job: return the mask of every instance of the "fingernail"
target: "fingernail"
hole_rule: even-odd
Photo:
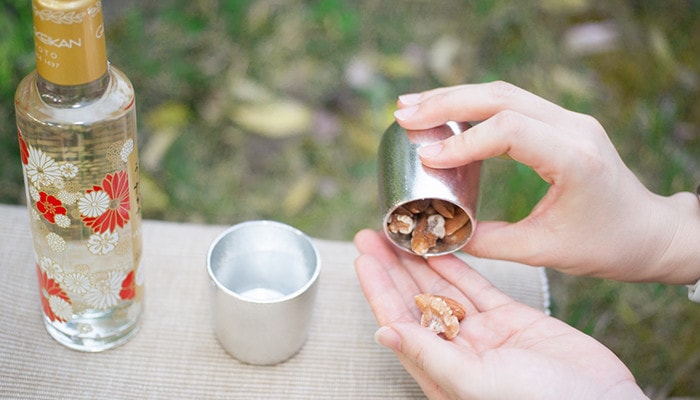
[[[406,107],[396,110],[394,113],[395,118],[399,120],[405,120],[409,118],[418,110],[418,105],[413,105]]]
[[[434,158],[438,156],[442,150],[443,146],[441,142],[437,142],[422,146],[417,149],[418,155],[423,158]]]
[[[382,326],[375,332],[374,337],[376,343],[380,345],[388,348],[395,351],[399,351],[401,341],[400,337],[394,330],[387,326]]]
[[[412,94],[407,94],[401,95],[398,97],[402,104],[409,105],[416,104],[419,100],[421,96],[421,95],[417,93],[410,93]]]

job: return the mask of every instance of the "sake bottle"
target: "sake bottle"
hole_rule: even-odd
[[[36,62],[36,69],[21,81],[15,95],[16,122],[35,259],[32,268],[37,276],[43,321],[49,334],[60,343],[70,348],[92,352],[106,350],[125,343],[137,332],[143,305],[143,273],[140,264],[142,249],[137,130],[134,90],[127,76],[108,63],[101,2],[97,0],[32,0]]]

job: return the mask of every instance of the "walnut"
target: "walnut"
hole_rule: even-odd
[[[415,302],[421,312],[421,326],[427,327],[439,334],[442,333],[446,339],[453,339],[459,332],[460,327],[459,322],[466,316],[466,311],[464,307],[456,301],[450,298],[443,296],[428,294],[420,294],[415,296]]]
[[[408,235],[412,233],[416,224],[413,214],[409,211],[403,207],[398,207],[392,214],[388,223],[388,227],[390,232],[394,233],[398,233]]]
[[[465,243],[472,232],[471,220],[464,210],[452,203],[441,199],[420,199],[409,202],[394,210],[387,220],[387,229],[400,244],[416,254],[423,256],[432,253],[438,253]]]
[[[423,212],[418,218],[411,240],[411,249],[417,254],[424,255],[432,248],[436,246],[438,239],[442,239],[445,234],[445,219],[439,214],[428,215]]]

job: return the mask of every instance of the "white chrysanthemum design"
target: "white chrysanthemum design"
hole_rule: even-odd
[[[90,287],[90,283],[87,275],[77,272],[73,272],[65,275],[62,282],[63,287],[67,290],[73,293],[82,295],[86,293]]]
[[[55,224],[60,227],[63,228],[67,228],[71,225],[71,221],[70,218],[65,215],[61,214],[57,214],[54,218],[55,218]]]
[[[65,187],[65,182],[63,178],[62,177],[58,177],[51,182],[54,187],[58,189],[64,189]]]
[[[75,193],[64,190],[58,193],[56,197],[61,201],[63,205],[72,205],[76,203],[78,199],[79,195]]]
[[[27,165],[25,166],[28,179],[35,186],[40,189],[43,186],[49,186],[62,176],[58,165],[54,159],[48,156],[41,149],[35,149],[31,146],[28,146],[29,155]]]
[[[126,162],[134,147],[134,143],[133,139],[128,139],[124,144],[120,153],[122,161]]]
[[[126,275],[123,271],[111,271],[110,272],[101,274],[94,276],[90,288],[84,297],[92,307],[99,309],[105,309],[117,305],[119,301],[119,293],[121,289],[121,284]]]
[[[92,191],[82,196],[78,201],[78,207],[81,214],[87,217],[94,218],[101,215],[109,208],[110,198],[106,192],[102,190]]]
[[[58,296],[49,295],[48,302],[52,310],[55,315],[59,319],[63,321],[69,321],[72,316],[72,305],[62,298]]]
[[[68,178],[73,178],[77,175],[78,171],[78,168],[73,164],[68,162],[64,162],[60,167],[60,170],[63,177]]]
[[[119,236],[117,232],[105,232],[101,234],[92,234],[87,243],[88,248],[90,252],[96,255],[105,255],[109,253],[114,250],[119,240]]]
[[[61,266],[49,257],[42,257],[40,261],[40,267],[42,271],[46,272],[48,278],[58,281],[62,280],[63,276],[63,270]]]
[[[47,241],[51,249],[57,252],[62,252],[66,250],[66,243],[64,239],[59,235],[53,232],[49,232],[46,236]]]
[[[34,186],[30,186],[29,189],[29,193],[32,200],[36,202],[40,200],[40,192]]]

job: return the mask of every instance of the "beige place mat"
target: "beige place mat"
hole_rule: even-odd
[[[270,367],[259,367],[242,364],[228,355],[219,345],[212,332],[209,308],[209,284],[205,266],[206,252],[210,243],[226,227],[149,221],[143,222],[144,252],[142,264],[146,269],[146,309],[141,330],[134,339],[122,347],[101,353],[91,354],[70,350],[56,343],[45,331],[41,317],[28,222],[28,213],[24,207],[0,205],[0,398],[39,399],[73,398],[146,399],[343,399],[401,399],[424,398],[422,392],[391,352],[376,345],[372,337],[377,325],[357,283],[353,265],[356,252],[351,243],[315,240],[321,254],[323,266],[314,318],[307,342],[302,351],[285,363]],[[483,262],[490,279],[518,299],[541,308],[547,299],[542,292],[543,274],[541,270],[508,263],[488,265],[481,260],[471,261],[480,270]]]

